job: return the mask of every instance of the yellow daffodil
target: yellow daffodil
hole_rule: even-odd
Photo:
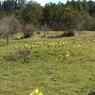
[[[77,45],[77,47],[80,47],[80,45]]]
[[[66,42],[61,43],[64,45],[65,43]]]
[[[43,42],[46,44],[48,42]]]
[[[70,56],[68,55],[68,54],[64,56],[66,57]]]
[[[33,92],[31,93],[30,94],[30,95],[34,95],[34,92]]]
[[[27,47],[30,49],[31,47],[32,46]]]
[[[26,47],[28,47],[28,44],[23,45]]]
[[[66,57],[70,56],[69,52],[66,52],[65,58]]]
[[[41,91],[38,95],[43,95]]]
[[[32,45],[33,48],[36,46]]]
[[[39,89],[35,89],[34,91],[37,95],[39,93]]]

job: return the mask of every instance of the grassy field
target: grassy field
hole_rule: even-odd
[[[32,37],[28,39],[19,40],[15,40],[15,38],[10,38],[10,44],[7,46],[5,40],[1,39],[0,42],[0,95],[29,95],[33,90],[37,88],[42,92],[43,92],[43,95],[88,95],[88,94],[91,90],[95,88],[95,33],[93,32],[84,32],[80,35],[77,34],[75,37],[65,38],[52,38],[42,37],[39,35],[35,35]],[[32,47],[31,51],[31,55],[27,58],[27,61],[24,61],[23,58],[16,58],[16,51],[19,51],[14,48],[18,47],[16,48],[22,49],[22,48],[24,44],[28,44]],[[14,36],[17,37],[18,35]]]

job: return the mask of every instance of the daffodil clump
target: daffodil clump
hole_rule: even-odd
[[[26,43],[23,45],[18,45],[20,46],[15,45],[15,50],[31,50],[32,48],[32,46]]]
[[[38,90],[40,89],[36,89],[31,93],[28,95],[43,95],[41,91]]]
[[[70,53],[68,52],[66,52],[65,56],[66,58],[70,56]]]
[[[80,44],[75,44],[77,45],[73,45],[73,47],[78,48],[82,47],[81,46]]]
[[[47,46],[50,47],[62,47],[68,43],[66,42],[55,42],[57,41],[53,42],[47,43]]]
[[[47,42],[49,41],[45,41],[41,42],[36,42],[31,44],[30,46],[33,48],[39,48],[44,46],[45,47],[62,47],[66,45],[68,43],[66,41],[56,42],[58,41]]]
[[[71,52],[69,51],[64,51],[60,52],[56,51],[58,52],[54,51],[50,51],[49,54],[51,57],[57,57],[63,59],[67,58],[71,56]]]
[[[62,52],[60,52],[61,50],[59,52],[59,49],[65,48],[69,46],[69,42],[67,46],[67,41],[66,41],[60,40],[62,41],[45,41],[39,42],[41,41],[35,42],[29,43],[31,44],[25,43],[25,44],[18,47],[16,46],[15,48],[17,52],[17,55],[25,61],[26,59],[27,61],[27,56],[28,58],[31,54],[32,49],[37,48],[43,48],[43,47],[47,48],[48,51],[49,49],[49,54],[48,52],[49,56],[50,56],[62,58],[68,58],[70,56],[70,52],[66,50]],[[51,50],[54,48],[55,48],[55,50]]]
[[[47,41],[45,41],[39,42],[41,41],[35,42],[33,42],[30,44],[25,43],[23,46],[23,48],[29,48],[27,49],[35,48],[39,48],[44,46],[45,47],[65,47],[63,46],[67,45],[67,41],[62,41],[64,40],[60,41],[49,41],[51,42]],[[18,46],[14,47],[17,48],[17,47]]]
[[[25,49],[31,49],[32,48],[31,45],[25,43],[24,46]]]

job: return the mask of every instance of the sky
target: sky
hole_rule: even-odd
[[[58,3],[59,1],[65,3],[68,1],[66,0],[33,0],[36,1],[42,5],[43,6],[47,3],[52,2],[55,3],[53,2]],[[94,1],[95,1],[95,0],[92,0]]]
[[[42,5],[45,5],[46,3],[53,2],[58,3],[59,1],[65,3],[68,1],[66,0],[33,0],[36,1]]]

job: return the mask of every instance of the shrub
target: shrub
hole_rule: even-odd
[[[12,36],[14,35],[12,34],[14,34],[21,30],[21,25],[19,21],[16,17],[12,16],[8,16],[10,17],[6,16],[6,17],[3,17],[0,21],[0,35],[7,38],[6,39],[7,44],[9,44],[9,37]]]
[[[64,32],[63,37],[70,37],[75,36],[75,35],[74,31],[69,30],[69,31]]]
[[[31,46],[27,44],[26,44],[20,49],[16,49],[16,54],[17,58],[23,59],[22,60],[23,62],[27,62],[28,60],[27,61],[28,58],[31,54]]]

